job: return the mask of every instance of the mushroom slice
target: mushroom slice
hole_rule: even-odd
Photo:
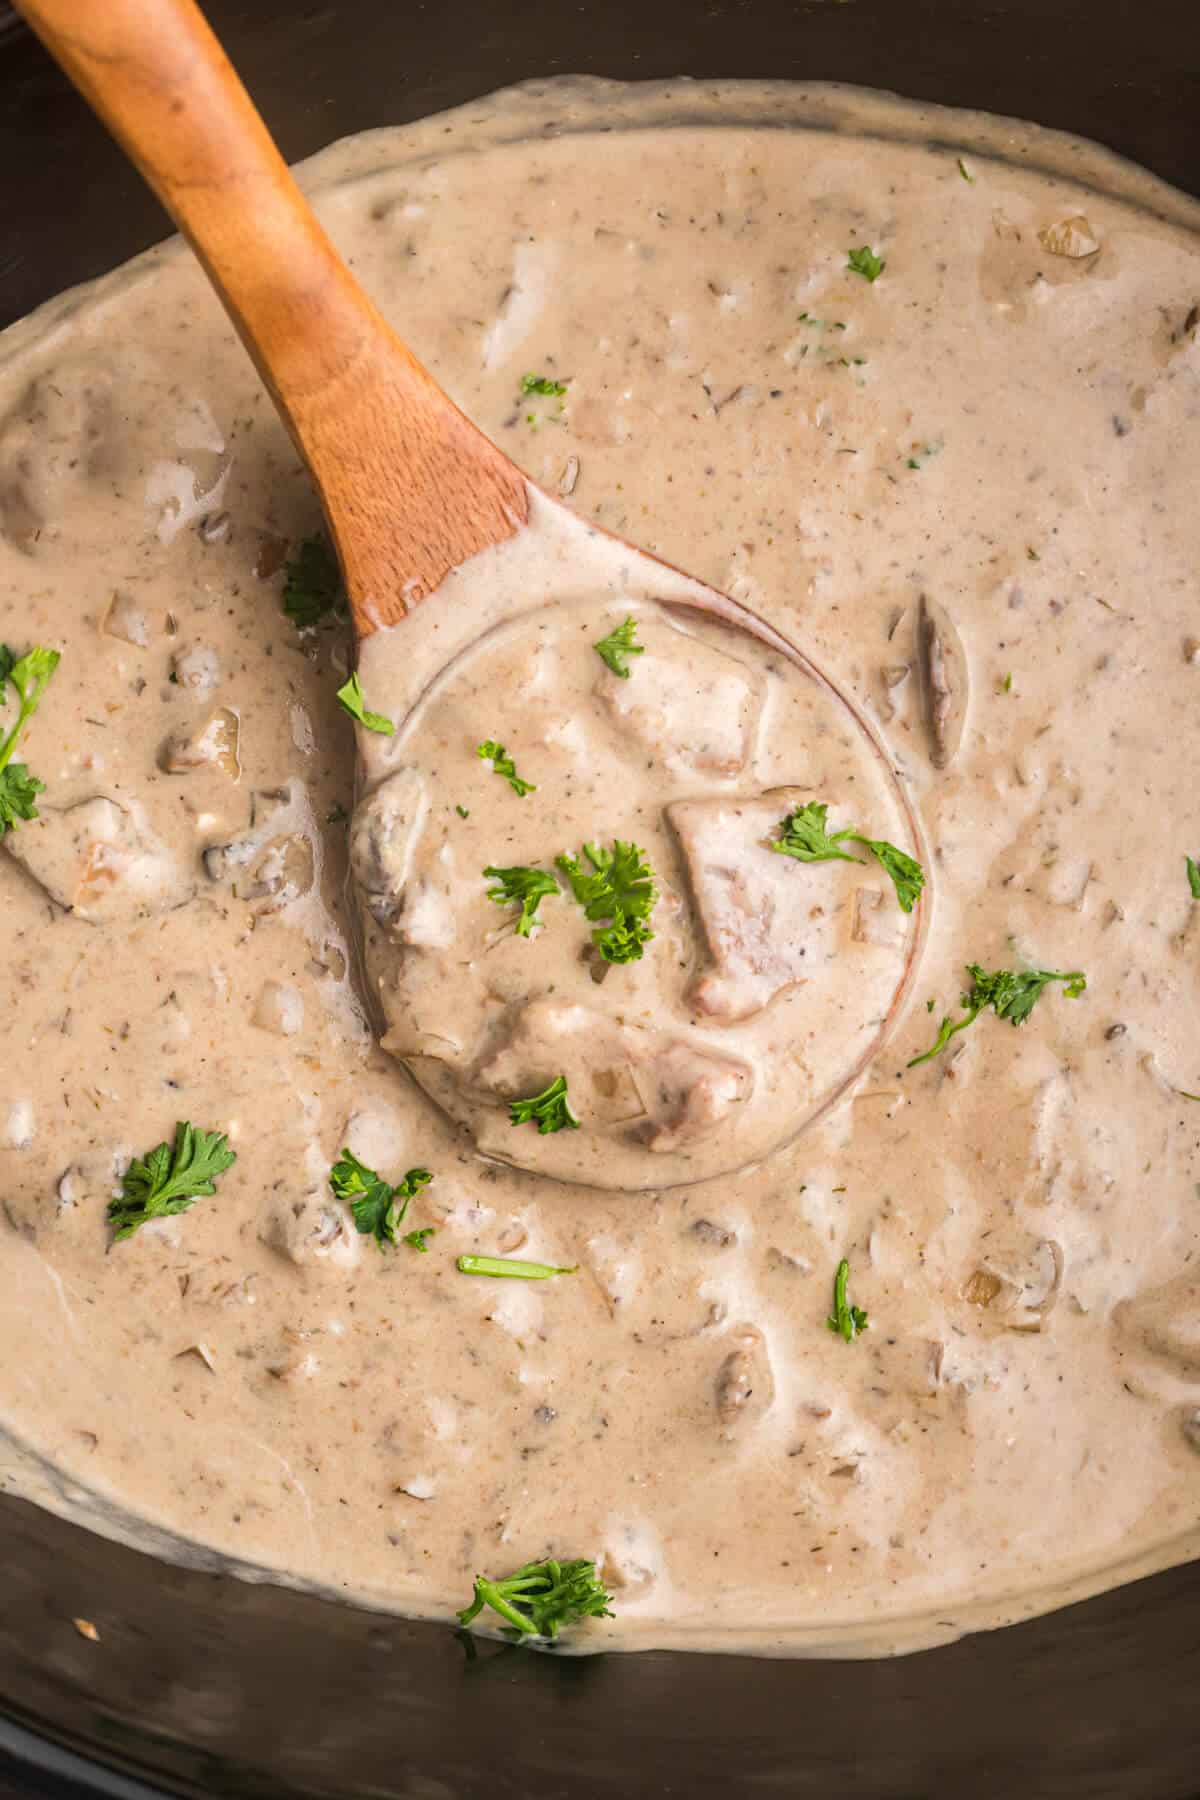
[[[969,692],[968,667],[964,648],[958,631],[945,608],[927,595],[921,595],[917,620],[917,659],[932,762],[937,769],[947,769],[959,750],[964,730]]]

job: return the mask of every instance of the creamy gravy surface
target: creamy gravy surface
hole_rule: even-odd
[[[1191,754],[1200,684],[1200,265],[1193,204],[1095,151],[1028,128],[833,90],[557,82],[335,146],[307,168],[319,212],[360,278],[460,404],[583,524],[530,542],[582,571],[577,603],[539,612],[537,565],[482,559],[362,656],[367,704],[402,695],[394,738],[362,735],[356,850],[367,921],[361,968],[350,853],[356,745],[336,698],[350,647],[338,626],[299,633],[280,611],[283,562],[320,523],[304,474],[215,299],[177,244],[52,305],[0,338],[0,640],[64,651],[21,753],[47,787],[0,855],[8,1002],[0,1022],[0,1336],[6,1481],[20,1492],[163,1554],[311,1585],[412,1614],[448,1615],[473,1580],[547,1554],[597,1558],[617,1616],[578,1629],[573,1647],[730,1646],[760,1652],[884,1653],[1014,1618],[1200,1552],[1200,913],[1184,864],[1200,852],[1200,794]],[[630,835],[647,848],[662,890],[644,960],[593,977],[583,916],[565,895],[543,901],[536,935],[516,940],[481,873]],[[842,686],[870,733],[785,657],[687,616],[679,591],[589,581],[587,521],[624,534],[753,607]],[[239,1158],[209,1199],[110,1248],[105,1209],[129,1164],[182,1120],[228,1133]],[[878,867],[795,864],[764,849],[780,791],[922,855],[929,886],[905,919]],[[1020,1030],[984,1013],[938,1060],[907,1070],[958,1003],[967,964],[1086,971],[1084,996],[1049,991]],[[361,1237],[327,1183],[343,1144],[389,1178],[431,1169],[409,1222],[437,1228],[425,1256]],[[517,1142],[502,1101],[569,1060],[583,1128]],[[401,781],[421,813],[371,911],[369,807]],[[733,846],[761,924],[766,883],[782,929],[733,946],[710,873]],[[931,738],[917,662],[922,594],[946,622],[945,741]],[[460,1252],[535,1258],[578,1271],[536,1284],[462,1276]],[[647,651],[623,683],[590,645],[631,613]],[[840,1259],[871,1324],[850,1344],[825,1328]],[[521,798],[475,752],[498,738],[538,791]],[[851,1075],[852,1085],[773,1156],[783,1110],[805,1119]],[[874,283],[846,267],[862,243],[887,261]],[[561,396],[521,392],[530,371],[565,385]],[[498,593],[513,623],[483,629]]]

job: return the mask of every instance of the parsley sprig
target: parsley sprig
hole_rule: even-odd
[[[828,807],[825,803],[811,801],[780,821],[780,836],[770,844],[773,850],[803,862],[838,860],[861,863],[863,859],[852,855],[841,847],[846,841],[861,845],[873,854],[892,881],[901,910],[907,914],[911,912],[925,885],[924,871],[918,861],[886,840],[874,840],[852,827],[830,833],[827,824]]]
[[[586,868],[577,856],[564,852],[556,858],[556,866],[567,876],[575,901],[584,908],[586,918],[594,922],[609,921],[592,932],[593,941],[605,961],[620,964],[642,958],[645,944],[655,936],[647,923],[658,899],[658,891],[644,853],[635,843],[615,840],[611,851],[590,843],[583,845],[583,854],[592,868]]]
[[[378,734],[392,736],[395,730],[394,722],[385,715],[367,709],[359,675],[356,670],[337,693],[337,698],[344,709],[367,729]]]
[[[178,1122],[173,1146],[163,1141],[143,1159],[133,1159],[123,1178],[121,1195],[109,1203],[107,1218],[114,1230],[113,1243],[126,1239],[151,1220],[186,1212],[197,1198],[213,1195],[215,1179],[236,1162],[236,1153],[229,1149],[225,1133],[200,1131],[187,1122]]]
[[[847,269],[858,274],[871,283],[875,282],[886,268],[886,259],[881,257],[868,245],[865,244],[848,250]]]
[[[24,728],[37,709],[46,687],[60,660],[59,651],[37,646],[18,659],[8,646],[0,644],[0,704],[6,704],[8,687],[12,686],[18,702],[17,719],[6,734],[0,734],[0,840],[21,822],[37,819],[36,795],[44,790],[44,783],[30,772],[27,765],[12,759]]]
[[[998,1017],[1018,1026],[1026,1022],[1046,988],[1053,983],[1061,983],[1068,998],[1079,998],[1085,991],[1088,983],[1082,971],[1063,972],[1040,970],[1011,971],[1007,970],[988,971],[975,963],[967,966],[972,985],[960,996],[965,1012],[956,1020],[944,1017],[932,1048],[908,1062],[909,1069],[930,1060],[941,1052],[955,1035],[969,1027],[984,1010],[991,1007]]]
[[[530,372],[523,375],[521,379],[521,391],[523,395],[537,395],[547,397],[559,397],[565,395],[568,384],[554,378]]]
[[[476,754],[482,760],[491,762],[494,773],[501,775],[507,780],[515,793],[520,797],[536,791],[536,785],[525,781],[517,774],[513,758],[509,755],[504,745],[490,739],[482,741],[477,747]]]
[[[849,1261],[843,1258],[839,1263],[835,1274],[833,1310],[825,1322],[829,1330],[841,1336],[847,1343],[852,1342],[856,1335],[869,1328],[868,1314],[861,1308],[849,1302],[847,1294],[849,1274]]]
[[[465,1628],[488,1606],[508,1622],[503,1634],[516,1640],[531,1636],[555,1639],[562,1627],[584,1617],[611,1617],[610,1596],[598,1579],[594,1561],[582,1559],[563,1561],[550,1559],[525,1565],[507,1578],[495,1580],[482,1576],[475,1577],[473,1601],[457,1615]]]
[[[312,628],[329,612],[345,613],[346,603],[339,566],[324,538],[317,536],[305,539],[299,544],[296,554],[287,561],[282,596],[283,611],[299,629]]]
[[[565,1128],[578,1129],[581,1123],[570,1104],[566,1077],[560,1074],[539,1094],[526,1098],[514,1100],[510,1104],[510,1121],[514,1126],[529,1122],[536,1123],[539,1135],[554,1133]]]
[[[432,1173],[422,1168],[410,1168],[398,1185],[390,1185],[346,1148],[330,1172],[330,1185],[336,1197],[349,1201],[355,1225],[360,1234],[373,1236],[381,1247],[404,1242],[415,1250],[427,1251],[426,1238],[434,1232],[434,1227],[420,1227],[401,1236],[399,1228],[415,1195],[433,1180]]]
[[[1189,856],[1185,858],[1187,877],[1192,898],[1200,900],[1200,866],[1195,859]]]
[[[632,616],[627,616],[622,624],[592,646],[614,675],[627,680],[631,673],[627,657],[644,654],[645,647],[636,642],[637,620]]]
[[[558,895],[560,891],[556,879],[547,872],[526,866],[500,867],[490,865],[483,870],[483,875],[497,884],[487,890],[488,898],[500,905],[518,906],[521,910],[515,927],[515,935],[527,938],[532,936],[532,925],[544,923],[537,917],[541,899]]]

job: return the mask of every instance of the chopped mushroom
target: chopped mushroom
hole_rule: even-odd
[[[1037,236],[1044,248],[1054,255],[1077,260],[1092,256],[1101,248],[1100,241],[1095,235],[1086,216],[1078,213],[1041,229]]]
[[[135,647],[146,647],[150,640],[149,614],[127,594],[118,591],[113,594],[111,602],[103,620],[101,629],[105,635],[121,640]]]
[[[240,723],[237,713],[227,707],[216,710],[196,731],[175,733],[165,741],[160,754],[160,765],[165,773],[184,774],[203,768],[217,768],[235,782],[241,776],[239,753]]]
[[[301,993],[292,985],[269,980],[262,987],[252,1015],[252,1024],[282,1037],[294,1036],[302,1030],[304,1022],[304,1005]]]
[[[753,1325],[741,1325],[733,1334],[737,1345],[724,1358],[717,1372],[715,1383],[715,1404],[722,1435],[727,1437],[760,1420],[769,1409],[774,1399],[775,1385],[770,1359],[762,1332]]]
[[[968,666],[961,638],[945,606],[922,594],[917,619],[917,658],[932,762],[937,769],[945,769],[951,764],[961,744],[966,718],[969,690]]]
[[[219,685],[221,678],[221,666],[217,651],[210,646],[200,643],[176,650],[172,657],[173,676],[177,685],[190,693],[200,695],[207,693]]]
[[[403,910],[405,889],[410,874],[414,850],[428,813],[429,803],[425,781],[411,769],[402,769],[383,782],[356,808],[350,835],[351,869],[373,919],[386,930],[394,926]]]

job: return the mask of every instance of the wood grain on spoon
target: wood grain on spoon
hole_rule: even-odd
[[[450,401],[362,292],[318,223],[221,47],[192,0],[19,0],[19,9],[141,171],[200,258],[311,471],[337,545],[358,636],[394,623],[471,556],[514,535],[528,516],[528,492],[523,474]]]

